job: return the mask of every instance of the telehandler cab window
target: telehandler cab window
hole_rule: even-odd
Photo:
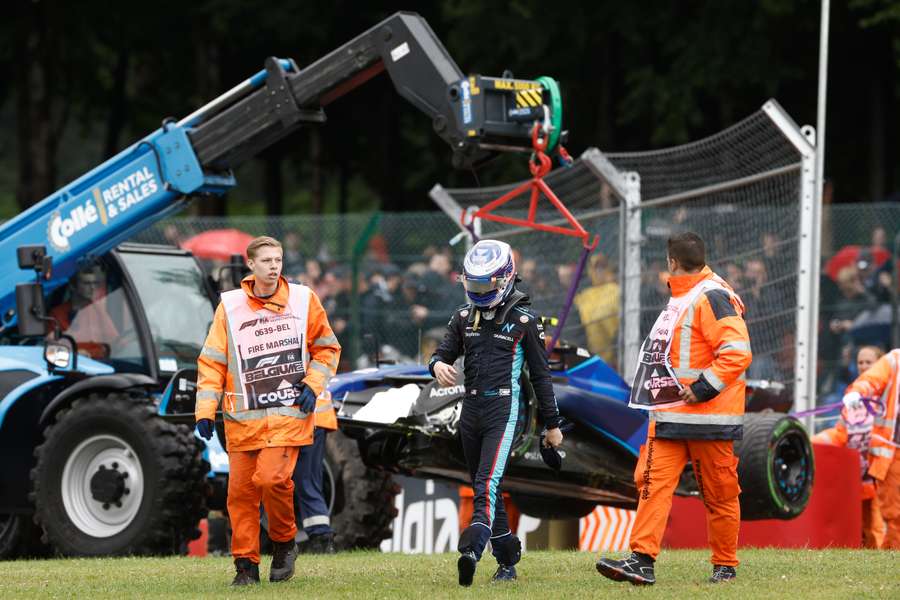
[[[160,372],[173,372],[183,368],[194,367],[213,319],[214,307],[206,291],[203,273],[193,258],[186,255],[121,252],[120,256],[124,262],[142,303],[157,352]]]
[[[143,372],[146,368],[144,356],[140,346],[133,317],[125,292],[117,278],[110,277],[101,265],[93,265],[77,271],[71,278],[49,313],[62,331],[76,340],[79,354],[110,364],[123,371]]]

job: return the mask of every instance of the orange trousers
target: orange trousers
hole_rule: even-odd
[[[885,535],[885,524],[881,514],[879,503],[877,497],[862,500],[863,547],[873,549],[881,548]]]
[[[299,455],[299,447],[271,447],[258,450],[229,452],[229,473],[227,507],[232,529],[232,558],[248,558],[257,565],[260,561],[259,535],[260,531],[260,502],[262,501],[268,520],[270,539],[277,542],[293,540],[297,532],[294,507],[292,475]]]
[[[738,458],[733,454],[733,441],[707,440],[673,440],[650,437],[641,449],[635,473],[635,480],[638,489],[639,503],[630,539],[631,550],[649,555],[655,559],[658,555],[671,508],[673,495],[687,461],[693,461],[694,472],[706,510],[708,538],[712,551],[711,562],[715,565],[738,566],[737,546],[740,523],[739,487],[737,471]]]
[[[881,548],[892,550],[900,550],[900,455],[896,454],[883,481],[876,481],[876,493],[882,517],[887,527],[886,533]]]

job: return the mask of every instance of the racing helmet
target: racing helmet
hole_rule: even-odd
[[[516,274],[514,259],[511,247],[505,242],[494,240],[480,240],[467,253],[464,260],[462,280],[469,300],[477,307],[487,309],[495,308],[513,292]]]

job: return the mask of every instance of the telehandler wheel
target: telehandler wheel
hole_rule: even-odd
[[[37,465],[31,472],[36,520],[43,530],[43,539],[58,555],[81,556],[178,553],[183,551],[187,541],[198,537],[197,523],[207,514],[206,506],[208,465],[201,457],[202,445],[189,428],[168,423],[161,418],[150,398],[137,394],[112,392],[94,394],[74,401],[70,408],[61,410],[44,434],[45,442],[36,449]]]
[[[0,518],[0,560],[22,558],[41,557],[47,555],[48,548],[39,541],[41,536],[40,529],[33,523],[33,514],[2,514]]]
[[[332,506],[331,525],[335,532],[335,545],[339,550],[356,549],[377,549],[382,541],[392,536],[392,524],[397,512],[394,501],[401,488],[393,479],[390,473],[370,468],[364,464],[356,441],[338,431],[329,433],[326,444],[326,481],[329,477],[333,483],[331,499],[326,495],[326,500]]]

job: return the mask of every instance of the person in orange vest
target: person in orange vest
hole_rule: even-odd
[[[638,506],[630,539],[631,556],[620,560],[601,558],[596,565],[598,571],[609,579],[647,585],[655,583],[654,563],[659,553],[675,489],[687,461],[691,460],[707,516],[708,537],[712,550],[712,584],[736,578],[738,532],[740,525],[739,486],[733,441],[742,437],[745,399],[744,373],[752,361],[749,335],[743,318],[744,304],[727,283],[706,265],[705,244],[697,234],[688,232],[672,236],[667,242],[670,298],[642,346],[628,405],[651,411],[646,445],[641,447],[634,478],[638,491]]]
[[[300,553],[323,554],[335,554],[334,539],[334,532],[331,526],[330,511],[323,494],[323,484],[324,464],[326,453],[326,436],[328,432],[337,430],[337,417],[333,406],[331,393],[326,389],[316,400],[314,441],[312,445],[302,448],[293,476],[295,487],[295,505],[298,509],[298,528],[302,529],[302,536],[306,538],[299,543]]]
[[[841,418],[836,425],[817,434],[812,437],[812,442],[847,447],[857,450],[860,455],[862,494],[863,547],[880,549],[884,538],[884,523],[877,498],[874,479],[868,472],[869,464],[868,455],[874,417],[864,405],[851,407],[843,407]],[[880,348],[873,346],[863,346],[858,350],[857,359],[858,373],[863,374],[884,354]]]
[[[844,407],[849,410],[859,410],[864,397],[878,399],[880,411],[874,415],[868,454],[869,464],[868,473],[875,481],[876,498],[886,525],[886,531],[881,549],[900,550],[900,461],[897,450],[900,445],[900,436],[898,396],[900,389],[900,348],[892,350],[876,361],[872,367],[860,375],[847,389],[843,398]]]
[[[293,576],[297,550],[292,477],[300,446],[313,444],[315,402],[336,370],[341,351],[318,297],[307,287],[289,283],[281,276],[283,251],[280,242],[264,235],[251,241],[247,248],[247,264],[252,273],[241,282],[241,288],[223,293],[198,362],[198,390],[195,409],[196,427],[202,438],[211,439],[216,411],[221,401],[229,461],[229,474],[227,507],[232,529],[232,550],[236,572],[232,585],[259,584],[259,563],[260,501],[265,507],[273,549],[269,581],[286,581]]]

